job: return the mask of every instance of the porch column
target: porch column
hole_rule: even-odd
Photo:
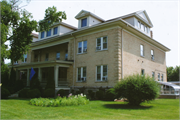
[[[27,69],[27,86],[30,86],[29,73],[29,69]]]
[[[16,80],[20,79],[19,78],[19,72],[17,68],[16,70]]]
[[[42,76],[41,72],[41,68],[38,68],[38,78],[40,82],[42,81],[42,77],[40,76]]]
[[[54,77],[55,83],[55,87],[58,87],[58,76],[59,70],[59,66],[55,65],[57,66],[54,66]]]

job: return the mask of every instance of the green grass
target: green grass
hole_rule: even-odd
[[[90,101],[89,104],[85,105],[75,106],[53,107],[46,107],[34,106],[29,104],[29,100],[13,99],[10,99],[6,100],[1,100],[1,119],[179,119],[179,100],[177,99],[158,99],[149,103],[143,103],[141,106],[137,107],[133,107],[126,105],[128,104],[123,102],[105,101]]]

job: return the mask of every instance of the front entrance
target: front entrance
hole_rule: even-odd
[[[67,77],[67,68],[63,67],[59,67],[59,73],[58,82],[58,86],[64,87],[62,86],[67,87],[68,86]]]

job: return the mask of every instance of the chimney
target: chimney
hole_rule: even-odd
[[[153,31],[150,31],[150,37],[153,38]]]

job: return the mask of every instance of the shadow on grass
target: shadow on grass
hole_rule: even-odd
[[[103,105],[105,108],[116,109],[134,109],[138,110],[139,109],[140,110],[145,109],[149,109],[153,107],[154,106],[133,106],[126,104],[105,104]]]

